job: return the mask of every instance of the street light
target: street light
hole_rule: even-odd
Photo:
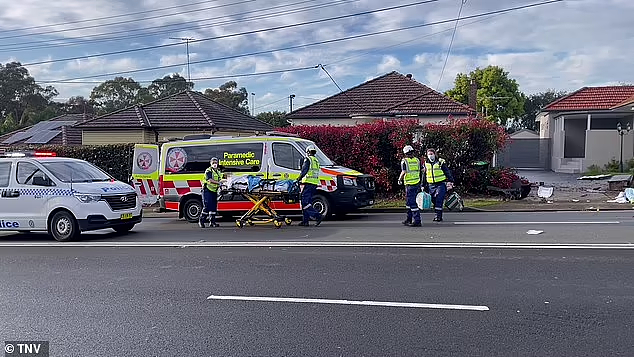
[[[620,137],[620,172],[622,173],[624,172],[623,157],[623,144],[624,138],[623,140],[624,135],[628,135],[631,130],[631,124],[628,122],[625,130],[624,131],[620,122],[617,125],[617,131]]]
[[[251,107],[252,111],[251,109],[252,116],[255,116],[254,105],[254,101],[255,93],[252,92],[251,95],[252,96]]]
[[[293,109],[293,99],[296,97],[295,94],[291,94],[289,97],[290,105],[290,112],[288,113],[292,113]]]
[[[512,97],[504,96],[491,96],[489,97],[485,97],[482,99],[491,99],[495,100],[502,99],[512,99]],[[484,105],[484,113],[486,119],[488,116],[488,109],[486,105]]]

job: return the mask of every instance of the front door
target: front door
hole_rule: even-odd
[[[272,178],[277,180],[288,179],[296,179],[299,175],[301,171],[301,167],[304,156],[291,143],[273,143],[272,145],[273,161],[278,168]]]
[[[14,213],[15,211],[14,207],[17,206],[19,198],[19,194],[14,187],[10,187],[11,178],[12,166],[12,162],[0,162],[0,231],[13,230],[15,228],[19,228],[19,223]],[[18,225],[18,227],[13,227],[14,225]]]
[[[20,204],[15,206],[15,213],[22,225],[27,225],[31,228],[40,229],[46,229],[47,222],[48,202],[55,194],[54,189],[55,185],[49,176],[44,173],[41,168],[31,162],[23,161],[17,162],[16,173],[17,188],[20,192]]]

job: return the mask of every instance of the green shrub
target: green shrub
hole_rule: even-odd
[[[16,148],[15,151],[26,150],[54,151],[59,156],[79,159],[87,161],[97,166],[122,182],[129,182],[132,168],[132,160],[134,149],[134,144],[115,144],[111,145],[85,146],[74,146],[48,145],[35,147],[29,146]]]
[[[606,172],[616,172],[620,171],[620,161],[617,160],[613,158],[609,163],[604,166]]]
[[[631,171],[634,170],[634,158],[633,158],[624,163],[624,164],[627,169]]]
[[[598,175],[603,173],[603,169],[597,165],[592,165],[588,167],[587,172],[590,175]]]

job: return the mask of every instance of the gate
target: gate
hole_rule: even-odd
[[[514,138],[508,146],[502,151],[497,153],[496,158],[496,167],[510,167],[522,169],[535,169],[550,170],[551,166],[551,143],[550,139],[531,138]]]

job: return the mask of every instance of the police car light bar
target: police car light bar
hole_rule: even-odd
[[[58,155],[54,152],[42,151],[38,151],[34,152],[8,152],[1,156],[11,158],[11,157],[15,158],[16,157],[55,157]]]

